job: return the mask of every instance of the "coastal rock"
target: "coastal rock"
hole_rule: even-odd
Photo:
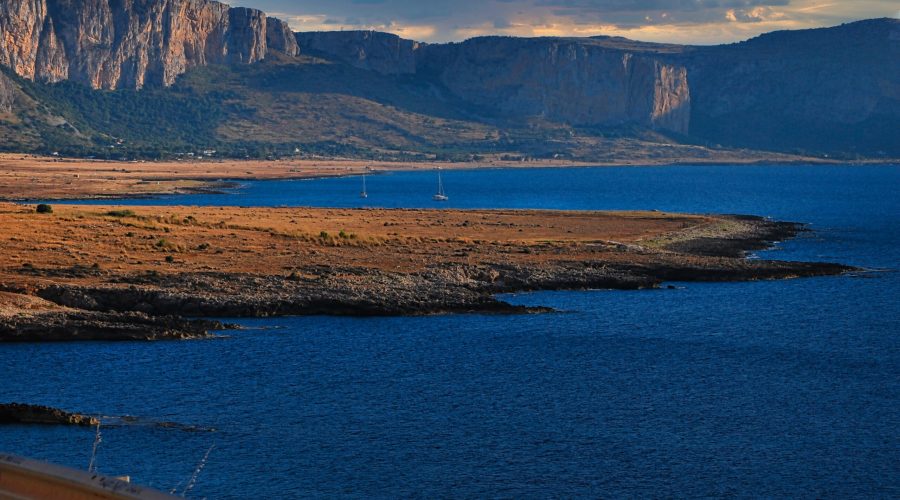
[[[664,281],[737,281],[833,275],[854,270],[836,263],[784,262],[745,258],[745,252],[794,236],[803,226],[747,216],[704,216],[649,213],[553,213],[388,211],[380,213],[340,213],[339,217],[373,217],[368,226],[380,230],[383,217],[421,228],[415,239],[399,237],[375,240],[310,238],[276,231],[267,226],[207,226],[203,239],[218,247],[214,253],[201,253],[211,246],[197,247],[196,259],[206,260],[190,268],[189,253],[179,253],[165,272],[139,267],[129,269],[100,266],[49,266],[41,261],[7,268],[0,289],[0,341],[137,340],[204,338],[209,330],[224,328],[222,324],[182,319],[189,317],[261,317],[291,315],[385,316],[454,313],[539,313],[548,309],[512,305],[499,299],[496,294],[535,290],[606,289],[634,290],[659,287]],[[91,238],[99,227],[113,232],[107,241],[91,242],[90,247],[108,249],[120,245],[117,236],[134,227],[114,224],[102,213],[85,216],[81,234]],[[210,213],[193,217],[156,216],[171,237],[183,242]],[[61,206],[58,220],[34,219],[46,227],[30,234],[35,238],[70,232]],[[459,227],[470,220],[480,221],[465,238],[435,238],[449,227]],[[276,210],[265,221],[278,227],[278,220],[292,223],[304,214]],[[257,248],[255,267],[230,267],[228,263],[245,258],[247,247]],[[520,240],[526,226],[541,236],[541,241]],[[571,240],[572,228],[589,232],[594,225],[607,227]],[[31,242],[10,241],[14,252],[18,243],[30,250]],[[151,248],[149,258],[163,260],[157,250]],[[291,265],[277,263],[283,255],[291,259]],[[335,217],[331,211],[314,210],[325,217]]]
[[[73,340],[105,340],[109,341],[130,340],[176,340],[206,338],[210,337],[209,330],[225,328],[220,322],[188,320],[179,317],[163,316],[152,316],[139,312],[105,312],[85,310],[65,310],[63,311],[49,311],[26,315],[10,316],[0,316],[0,342],[72,341]]]
[[[0,62],[22,77],[44,81],[72,80],[101,89],[140,88],[146,85],[170,85],[190,67],[226,63],[253,63],[265,58],[269,51],[267,41],[272,40],[272,49],[294,57],[298,52],[296,45],[285,33],[286,25],[280,20],[267,18],[260,10],[232,7],[208,0],[10,0],[0,7]]]
[[[84,426],[95,426],[100,423],[98,419],[94,417],[64,411],[59,409],[45,406],[15,403],[0,404],[0,424],[42,424]]]
[[[852,269],[838,264],[752,260],[729,257],[682,258],[673,253],[641,263],[564,262],[536,267],[523,265],[436,265],[424,273],[388,273],[372,270],[356,273],[337,267],[334,274],[310,281],[298,281],[281,277],[215,273],[198,273],[157,276],[135,276],[122,278],[125,283],[87,286],[52,285],[35,292],[42,298],[64,306],[107,314],[136,314],[129,311],[140,311],[140,318],[155,318],[151,315],[210,317],[262,317],[291,315],[381,316],[476,312],[487,313],[516,313],[539,312],[547,309],[515,306],[496,299],[493,294],[537,290],[607,289],[633,290],[658,287],[663,281],[738,281],[818,276],[840,274]]]
[[[200,273],[125,275],[108,283],[93,285],[52,284],[35,291],[37,296],[58,305],[105,314],[133,314],[205,317],[262,317],[282,315],[340,315],[359,316],[432,314],[459,312],[524,313],[544,310],[514,306],[496,299],[495,294],[530,290],[611,289],[633,290],[658,287],[665,281],[740,281],[833,275],[851,271],[851,267],[829,263],[769,261],[743,258],[747,251],[769,247],[772,242],[791,237],[803,229],[801,225],[767,220],[756,217],[732,216],[731,221],[742,230],[729,230],[726,237],[697,236],[671,243],[663,251],[626,247],[609,254],[600,253],[596,259],[546,261],[536,265],[518,263],[466,264],[436,262],[420,272],[390,272],[371,268],[331,267],[312,267],[300,270],[305,278],[212,272]]]

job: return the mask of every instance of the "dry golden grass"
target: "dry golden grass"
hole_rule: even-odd
[[[407,272],[420,271],[439,263],[475,264],[484,262],[529,263],[558,260],[590,260],[602,251],[607,259],[635,259],[615,249],[710,224],[713,217],[642,212],[452,211],[420,210],[193,207],[55,206],[52,214],[35,214],[33,206],[0,203],[0,283],[8,289],[21,289],[45,281],[95,282],[116,275],[146,272],[175,273],[211,271],[281,276],[311,266],[338,268],[367,268]]]

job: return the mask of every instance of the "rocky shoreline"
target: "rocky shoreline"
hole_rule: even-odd
[[[218,321],[190,320],[174,316],[155,316],[140,312],[114,312],[83,310],[61,310],[44,312],[32,315],[13,317],[0,317],[0,342],[76,341],[81,340],[119,341],[140,340],[182,340],[208,338],[212,337],[211,330],[222,330],[227,327]]]
[[[0,424],[29,424],[78,426],[85,427],[99,425],[100,421],[94,417],[66,411],[46,406],[16,403],[0,404]]]
[[[80,427],[95,427],[101,425],[105,428],[128,426],[168,429],[186,432],[216,432],[215,428],[168,421],[160,421],[127,415],[119,416],[93,416],[64,410],[48,406],[20,403],[0,403],[0,425],[58,425]]]
[[[608,289],[627,290],[657,288],[667,281],[747,281],[835,275],[855,270],[848,266],[829,263],[775,261],[745,258],[747,252],[761,249],[805,231],[802,225],[746,216],[716,216],[688,226],[682,229],[628,243],[595,240],[522,243],[435,240],[436,251],[422,260],[408,254],[416,248],[397,244],[380,243],[372,248],[313,244],[312,253],[330,264],[308,262],[291,268],[292,272],[248,272],[236,269],[201,269],[162,273],[154,271],[108,272],[99,267],[40,269],[34,266],[18,269],[18,275],[36,280],[26,286],[2,288],[3,292],[42,301],[44,309],[26,313],[0,315],[0,342],[91,340],[170,340],[210,338],[210,331],[228,328],[220,322],[186,318],[261,317],[295,315],[381,316],[456,313],[540,313],[550,309],[516,306],[497,299],[495,294],[541,290]],[[413,259],[417,266],[408,269],[375,264],[392,257]],[[650,219],[673,225],[674,216],[651,214]],[[266,238],[282,238],[268,229]],[[447,217],[447,213],[433,213],[429,217]],[[360,263],[357,254],[365,254],[367,261]],[[470,212],[457,215],[474,219]],[[321,254],[326,250],[340,257]],[[469,225],[468,218],[458,226]]]

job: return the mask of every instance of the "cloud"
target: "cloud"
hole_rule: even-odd
[[[453,41],[481,35],[498,34],[521,36],[575,36],[614,35],[650,41],[705,44],[739,41],[767,31],[827,26],[865,18],[899,16],[896,0],[539,0],[239,0],[233,4],[263,9],[287,21],[297,31],[371,29],[392,32],[404,37],[431,42]]]
[[[727,9],[725,16],[725,20],[733,22],[762,22],[786,18],[785,12],[776,11],[770,7],[755,7],[751,9]]]

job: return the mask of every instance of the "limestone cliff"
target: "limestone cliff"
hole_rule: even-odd
[[[413,75],[473,106],[477,113],[542,118],[578,126],[614,126],[626,124],[675,132],[709,144],[725,144],[751,148],[900,154],[900,19],[873,19],[830,28],[769,33],[742,43],[705,47],[642,43],[614,37],[572,38],[480,37],[460,43],[423,45],[385,34],[365,32],[298,33],[301,45],[325,56],[386,75]]]
[[[146,85],[169,85],[190,67],[216,63],[252,63],[265,58],[270,49],[293,56],[298,53],[296,41],[285,33],[290,31],[282,21],[268,18],[258,10],[232,7],[209,0],[4,0],[0,6],[0,64],[6,65],[25,78],[46,81],[74,80],[100,89],[140,88]]]
[[[277,51],[292,57],[296,56],[300,54],[300,48],[293,32],[287,23],[275,18],[267,18],[266,23],[266,43],[269,50]]]
[[[663,129],[686,134],[689,126],[690,96],[686,69],[678,64],[667,62],[657,55],[658,47],[652,44],[637,44],[627,49],[597,39],[587,39],[483,37],[456,44],[429,46],[420,59],[419,71],[432,75],[455,94],[475,104],[493,107],[506,114],[537,116],[574,125],[595,126],[611,126],[630,124]]]
[[[300,33],[296,36],[304,50],[340,60],[356,67],[388,75],[416,74],[435,81],[463,100],[482,108],[510,116],[538,116],[575,125],[606,126],[633,124],[686,134],[689,130],[690,96],[686,69],[682,65],[665,61],[658,53],[669,50],[670,46],[629,42],[619,39],[586,39],[483,37],[456,44],[425,45],[384,33],[356,31]]]
[[[338,32],[312,32],[296,33],[297,40],[304,51],[323,54],[329,57],[334,57],[358,68],[370,70],[386,75],[411,74],[416,72],[416,54],[425,44],[401,38],[393,34],[371,31],[342,31]]]

